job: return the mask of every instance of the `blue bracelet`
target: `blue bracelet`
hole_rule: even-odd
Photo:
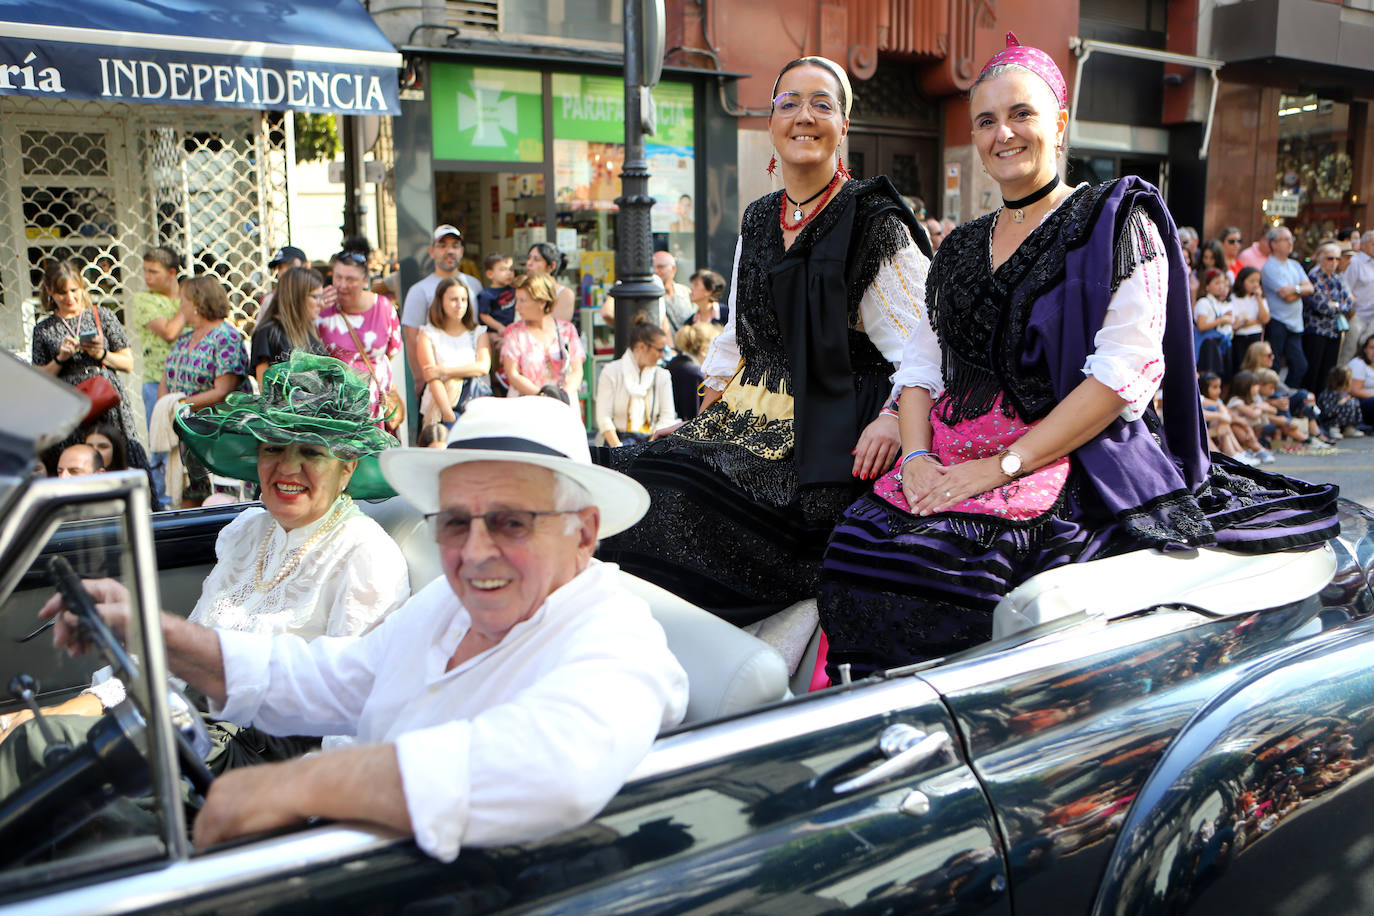
[[[904,467],[907,462],[913,458],[924,456],[929,456],[935,459],[940,464],[938,457],[934,453],[926,449],[917,449],[909,453],[902,458],[899,467]]]

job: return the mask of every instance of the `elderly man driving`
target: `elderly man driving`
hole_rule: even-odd
[[[356,734],[359,745],[314,756],[227,772],[215,782],[193,828],[198,847],[299,822],[313,816],[373,823],[413,834],[423,851],[447,862],[466,844],[491,845],[538,839],[589,820],[613,796],[662,730],[678,723],[686,711],[687,679],[646,605],[620,587],[616,568],[592,559],[598,538],[626,529],[641,517],[649,501],[644,489],[627,477],[591,464],[582,425],[565,405],[545,398],[476,399],[454,427],[449,449],[392,449],[381,456],[382,473],[395,489],[429,516],[445,573],[363,637],[314,640],[211,630],[165,614],[162,623],[170,670],[211,698],[217,716],[279,734]],[[112,581],[87,582],[115,631],[122,634],[128,615],[123,588]],[[61,612],[54,643],[79,652],[74,616]],[[60,598],[55,598],[40,612],[47,618],[60,613]]]

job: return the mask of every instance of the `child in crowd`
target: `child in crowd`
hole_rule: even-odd
[[[1331,439],[1364,437],[1364,433],[1358,427],[1362,420],[1361,404],[1351,394],[1353,372],[1349,367],[1339,365],[1332,368],[1328,375],[1326,388],[1318,395],[1317,402],[1327,435]]]
[[[1197,300],[1194,308],[1195,326],[1195,353],[1198,370],[1212,374],[1218,377],[1229,376],[1232,363],[1231,351],[1234,316],[1229,301],[1230,284],[1227,275],[1218,268],[1209,268],[1203,275],[1201,287],[1202,294]]]
[[[1267,303],[1262,293],[1260,272],[1252,267],[1245,267],[1240,270],[1232,287],[1230,303],[1233,319],[1232,357],[1233,361],[1232,374],[1241,370],[1250,346],[1262,342],[1264,327],[1271,318]]]
[[[488,286],[478,296],[479,320],[497,336],[492,345],[499,348],[499,338],[509,324],[515,320],[515,291],[512,285],[514,278],[513,262],[510,256],[494,252],[484,258],[484,271]]]
[[[1268,368],[1256,369],[1257,390],[1268,405],[1273,407],[1278,418],[1277,422],[1290,422],[1300,434],[1293,437],[1298,443],[1310,446],[1332,445],[1334,441],[1323,435],[1317,417],[1319,413],[1314,395],[1302,389],[1285,389],[1277,372]]]
[[[1221,401],[1221,379],[1213,372],[1203,371],[1199,376],[1199,390],[1211,448],[1250,466],[1256,466],[1262,463],[1271,463],[1275,460],[1268,450],[1259,447],[1252,428],[1246,422],[1238,421]],[[1256,447],[1245,448],[1239,439],[1241,434]]]
[[[1278,382],[1277,375],[1271,370],[1261,369],[1253,372],[1243,371],[1233,377],[1231,389],[1232,397],[1228,404],[1234,413],[1248,421],[1254,429],[1261,443],[1267,443],[1281,436],[1300,446],[1306,444],[1307,438],[1302,422],[1274,403],[1273,394]]]
[[[1247,370],[1242,370],[1233,377],[1231,384],[1231,397],[1226,405],[1236,421],[1247,424],[1263,446],[1267,447],[1279,433],[1278,426],[1273,420],[1278,411],[1260,395],[1258,389],[1258,380],[1255,373]]]

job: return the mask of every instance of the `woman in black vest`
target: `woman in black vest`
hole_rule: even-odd
[[[702,412],[673,434],[639,447],[604,450],[596,459],[637,479],[651,492],[652,506],[639,525],[602,543],[600,555],[736,623],[746,624],[815,593],[820,560],[829,532],[852,497],[894,464],[899,440],[894,417],[885,412],[894,365],[914,327],[924,321],[924,281],[930,255],[929,240],[886,177],[852,181],[836,153],[847,131],[852,95],[847,77],[838,63],[809,56],[786,64],[775,83],[769,127],[784,187],[752,203],[745,212],[734,264],[728,324],[706,358]]]

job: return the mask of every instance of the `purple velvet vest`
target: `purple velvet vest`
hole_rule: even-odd
[[[1129,176],[1102,195],[1086,243],[1065,252],[1065,279],[1048,290],[1032,307],[1022,359],[1024,368],[1048,365],[1056,398],[1062,400],[1083,380],[1082,367],[1094,347],[1094,335],[1103,325],[1110,299],[1117,242],[1133,207],[1141,206],[1160,232],[1168,259],[1169,286],[1164,336],[1163,419],[1158,440],[1144,420],[1126,421],[1118,417],[1101,434],[1074,451],[1075,460],[1112,515],[1193,544],[1210,542],[1209,527],[1188,496],[1206,480],[1210,462],[1205,428],[1197,389],[1189,283],[1174,222],[1155,187]]]

